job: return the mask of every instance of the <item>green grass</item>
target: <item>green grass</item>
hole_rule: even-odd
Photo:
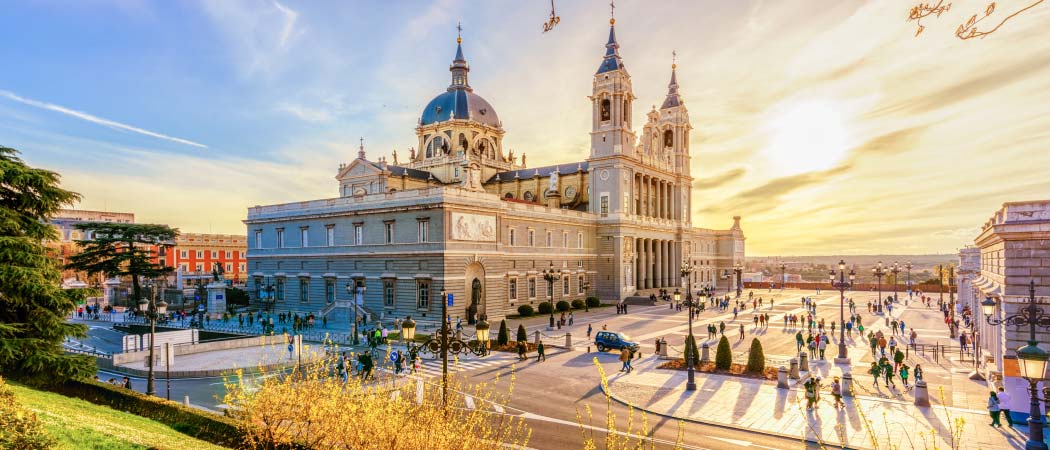
[[[100,449],[111,450],[164,449],[220,449],[224,448],[180,433],[168,426],[145,418],[58,394],[35,390],[19,384],[9,383],[20,404],[36,413],[49,433],[59,440],[61,449]]]

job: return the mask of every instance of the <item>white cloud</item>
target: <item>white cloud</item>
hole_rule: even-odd
[[[124,131],[128,131],[160,139],[200,148],[207,148],[209,146],[186,139],[171,136],[122,123],[92,115],[84,112],[53,104],[23,97],[9,91],[4,90],[0,90],[0,96],[21,103],[31,106],[60,113],[93,123]]]

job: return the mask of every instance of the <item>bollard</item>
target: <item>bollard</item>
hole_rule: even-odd
[[[853,386],[852,388],[853,381],[851,373],[845,373],[842,378],[841,388],[843,397],[853,397]]]
[[[925,381],[920,380],[915,383],[914,391],[913,389],[914,397],[914,404],[917,406],[923,406],[930,407],[930,402],[927,385]]]
[[[805,372],[809,372],[809,360],[807,352],[800,352],[799,357],[799,370]]]
[[[565,348],[571,351],[574,350],[572,342],[572,334],[567,332],[565,336]]]
[[[780,366],[778,370],[777,379],[777,389],[789,389],[788,378],[788,370],[785,366]]]
[[[665,339],[661,339],[661,344],[659,356],[664,357],[668,357],[668,347],[667,343]]]
[[[184,398],[184,406],[189,407],[190,407],[189,395],[185,395]]]
[[[701,354],[700,363],[710,362],[709,347],[707,343],[704,343],[701,348]]]
[[[891,317],[887,316],[885,318],[885,325],[888,326],[890,325],[890,318]]]
[[[791,358],[790,361],[789,378],[793,379],[798,380],[800,379],[799,362],[798,358]]]

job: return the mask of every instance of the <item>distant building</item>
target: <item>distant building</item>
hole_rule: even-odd
[[[1050,292],[1050,200],[1005,203],[983,226],[980,233],[974,241],[975,248],[965,248],[960,254],[961,261],[959,279],[960,295],[956,313],[957,317],[968,308],[974,315],[971,331],[975,331],[981,353],[979,361],[985,373],[993,379],[1001,377],[1010,392],[1014,392],[1012,409],[1016,415],[1028,410],[1027,382],[1021,378],[1015,350],[1025,345],[1030,338],[1028,326],[989,325],[981,313],[980,302],[987,298],[995,301],[997,305],[994,316],[1000,319],[1020,313],[1028,304],[1030,282],[1034,281],[1036,300],[1041,303],[1044,311]],[[1050,330],[1039,325],[1036,329],[1036,339],[1045,351],[1050,351]]]
[[[62,209],[48,222],[57,230],[59,240],[46,243],[48,247],[52,249],[62,265],[62,272],[63,284],[67,286],[81,286],[73,281],[79,280],[88,284],[99,284],[103,281],[101,275],[91,277],[85,273],[69,270],[64,268],[72,256],[80,252],[80,246],[76,241],[89,240],[93,237],[90,232],[86,233],[75,228],[75,224],[89,222],[126,223],[135,223],[135,217],[133,213],[84,210],[68,209]]]
[[[199,281],[206,282],[213,277],[212,273],[217,262],[223,269],[225,279],[236,285],[243,284],[246,278],[247,265],[246,250],[247,252],[246,236],[242,235],[195,233],[181,233],[176,239],[172,247],[160,250],[157,254],[158,262],[176,271],[176,286],[182,288]]]

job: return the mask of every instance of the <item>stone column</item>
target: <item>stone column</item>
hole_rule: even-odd
[[[663,266],[664,266],[662,258],[663,256],[662,241],[658,240],[654,241],[655,246],[656,266],[655,275],[655,279],[656,283],[653,287],[658,288],[663,287]]]
[[[634,285],[636,290],[642,288],[641,281],[641,272],[640,239],[634,237],[634,264],[635,268],[634,273],[635,281]]]
[[[637,248],[639,260],[639,269],[640,278],[639,289],[644,289],[648,288],[648,269],[647,240],[643,238],[639,238]]]

